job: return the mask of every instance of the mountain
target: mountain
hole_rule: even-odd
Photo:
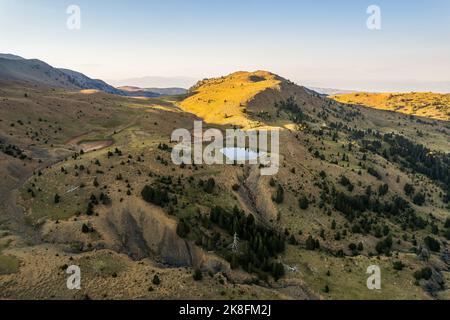
[[[85,75],[79,72],[67,69],[59,68],[55,68],[44,62],[36,59],[27,59],[11,54],[0,54],[0,80],[18,81],[31,84],[37,84],[56,88],[75,89],[81,90],[84,89],[90,89],[99,90],[107,93],[125,96],[140,96],[152,98],[164,95],[178,95],[186,93],[186,90],[181,88],[155,88],[143,89],[132,87],[115,88],[102,80],[96,79],[92,79]]]
[[[355,90],[349,90],[337,89],[329,88],[311,87],[307,87],[310,89],[318,93],[323,94],[328,96],[329,95],[346,94],[358,92]]]
[[[33,84],[70,89],[79,89],[76,83],[72,81],[71,77],[62,71],[53,67],[42,61],[35,59],[23,59],[19,57],[11,55],[0,55],[0,80],[10,80]]]
[[[280,113],[275,104],[294,96],[302,105],[306,105],[308,109],[322,106],[327,103],[327,99],[318,93],[305,87],[297,85],[290,81],[270,72],[261,70],[254,72],[239,71],[223,77],[202,80],[190,89],[188,97],[179,104],[184,111],[193,113],[211,123],[223,125],[227,124],[239,126],[246,128],[253,128],[263,126],[282,126],[289,125],[289,121],[275,120]]]
[[[342,103],[362,105],[368,107],[383,110],[393,111],[411,115],[441,120],[450,120],[450,94],[445,94],[426,92],[396,93],[369,93],[362,92],[356,93],[342,94],[330,96],[330,98]]]
[[[108,80],[107,82],[115,86],[115,87],[128,86],[143,88],[165,88],[172,87],[189,88],[197,82],[198,78],[188,77],[183,77],[181,76],[177,77],[155,76],[147,76],[145,77],[133,78],[117,80]]]
[[[92,79],[81,73],[72,70],[66,69],[61,69],[61,68],[57,70],[59,70],[65,74],[69,77],[69,81],[74,84],[78,87],[82,89],[94,89],[113,94],[124,95],[122,91],[117,89],[103,81],[102,80]]]
[[[81,73],[72,70],[55,68],[44,62],[36,59],[26,59],[10,54],[0,54],[0,79],[5,80],[11,80],[59,88],[74,89],[94,89],[103,91],[107,93],[116,94],[124,94],[121,91],[109,85],[101,80],[94,80]]]
[[[1,54],[0,52],[0,58],[8,59],[13,60],[25,60],[24,58],[16,55],[10,54]]]
[[[128,93],[128,95],[145,96],[154,94],[156,96],[180,95],[186,94],[188,90],[183,88],[175,88],[177,87],[169,88],[141,88],[133,86],[122,86],[117,88],[120,90]]]

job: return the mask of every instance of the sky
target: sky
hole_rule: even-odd
[[[113,83],[127,84],[117,80],[147,77],[164,77],[177,82],[180,78],[186,81],[225,75],[238,70],[268,70],[302,85],[310,86],[371,91],[431,91],[450,92],[450,0],[321,0],[311,1],[293,0],[134,0],[0,0],[0,52],[17,54],[26,58],[38,58],[54,66],[72,69]],[[70,15],[66,12],[68,5],[76,5],[80,7],[81,29],[71,31],[66,25]],[[366,10],[371,4],[380,7],[380,30],[370,30],[365,23],[370,15]]]

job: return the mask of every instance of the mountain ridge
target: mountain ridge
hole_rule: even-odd
[[[146,90],[141,90],[138,92],[133,92],[119,89],[114,87],[102,80],[98,79],[93,79],[80,72],[63,68],[56,68],[41,60],[37,59],[26,59],[16,55],[10,54],[0,54],[0,80],[15,81],[46,86],[56,88],[84,90],[87,89],[99,90],[107,93],[125,96],[142,96],[151,98],[160,96],[161,94],[157,92]],[[165,91],[161,88],[160,92]]]

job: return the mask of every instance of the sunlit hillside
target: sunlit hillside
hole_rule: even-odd
[[[411,93],[353,93],[330,96],[330,98],[343,103],[364,105],[365,106],[383,110],[387,110],[424,117],[441,120],[450,120],[450,94],[441,94],[428,92],[426,93],[417,93],[413,92]]]
[[[246,108],[248,103],[256,94],[269,88],[277,88],[281,81],[277,76],[269,72],[263,71],[251,72],[237,72],[225,77],[204,80],[199,82],[196,86],[191,89],[191,94],[188,98],[181,102],[180,107],[185,111],[193,113],[202,118],[208,123],[217,124],[230,124],[239,125],[243,127],[253,127],[258,125],[256,121],[250,120],[246,115]]]

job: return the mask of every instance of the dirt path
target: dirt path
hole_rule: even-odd
[[[88,152],[100,150],[107,147],[111,146],[114,143],[113,140],[104,140],[102,141],[92,141],[79,143],[77,146],[80,150],[83,150],[83,152]]]

